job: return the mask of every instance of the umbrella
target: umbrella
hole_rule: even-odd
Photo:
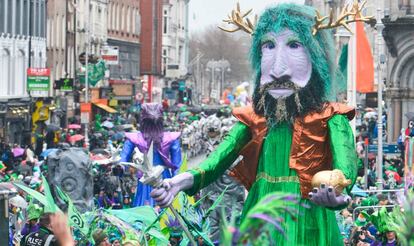
[[[70,124],[69,126],[68,124],[68,129],[81,129],[81,125],[77,124]]]
[[[414,118],[414,112],[409,112],[404,115],[409,119],[407,120],[410,120]]]
[[[47,126],[47,131],[59,131],[60,130],[60,126],[54,124],[50,124],[48,125]]]
[[[104,121],[102,124],[102,128],[103,127],[110,129],[114,127],[114,124],[112,122],[108,121]]]
[[[365,197],[369,196],[368,195],[365,191],[361,189],[356,185],[354,185],[351,191],[352,194],[356,196]]]
[[[111,137],[113,141],[117,141],[122,140],[125,136],[124,132],[118,132]]]
[[[53,152],[59,149],[53,148],[49,148],[51,149],[47,149],[40,154],[40,158],[41,157],[45,158]]]
[[[79,134],[78,134],[71,136],[69,139],[69,141],[73,143],[76,142],[80,141],[84,139],[84,136]]]
[[[365,114],[364,117],[364,118],[368,119],[372,118],[376,118],[378,114],[376,113],[378,112],[369,112]]]
[[[96,137],[96,138],[100,138],[104,136],[103,135],[101,132],[97,132],[92,135]]]
[[[14,157],[19,157],[23,155],[25,151],[25,149],[18,147],[14,148],[13,147],[12,152]]]
[[[122,125],[122,126],[124,130],[133,129],[133,125],[131,124],[126,124]]]
[[[21,209],[25,209],[29,206],[28,205],[24,198],[19,195],[17,195],[15,196],[10,199],[9,198],[9,203],[16,207],[23,208]]]

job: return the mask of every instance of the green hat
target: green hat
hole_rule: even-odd
[[[93,237],[93,239],[95,243],[95,245],[98,245],[104,241],[106,240],[104,239],[108,239],[108,237],[106,233],[101,229],[98,229],[98,230],[94,232]]]
[[[364,226],[368,223],[367,222],[366,218],[363,213],[360,213],[358,216],[358,217],[355,222],[355,225],[358,226]]]
[[[28,220],[39,219],[43,212],[43,210],[38,204],[30,203],[28,207],[27,208],[27,214]]]
[[[365,212],[360,212],[363,213],[365,217],[367,217],[369,221],[371,221],[380,233],[384,233],[390,231],[397,231],[398,228],[396,227],[395,218],[396,214],[395,210],[392,212],[388,212],[386,208],[382,207],[381,209],[374,212],[373,214],[369,215]]]
[[[361,201],[361,205],[364,206],[374,206],[378,204],[379,200],[376,196],[372,196],[367,198],[366,198]]]

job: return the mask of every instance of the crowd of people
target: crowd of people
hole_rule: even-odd
[[[364,166],[366,146],[364,143],[366,138],[370,142],[375,141],[375,127],[369,125],[372,119],[364,118],[366,123],[362,123],[356,137],[359,157],[358,168],[358,177],[352,195],[352,201],[350,205],[337,213],[337,219],[346,245],[399,245],[396,231],[381,231],[366,217],[381,207],[386,206],[390,212],[399,202],[401,191],[404,187],[404,156],[400,153],[384,156],[384,189],[392,191],[387,193],[374,191],[377,185],[376,166],[376,155],[368,154],[367,177],[364,177]],[[118,155],[124,141],[125,133],[139,129],[138,121],[134,119],[128,127],[122,118],[118,123],[109,124],[108,122],[117,122],[117,118],[106,117],[102,123],[99,118],[94,122],[91,133],[97,138],[95,142],[91,141],[91,147],[90,156],[94,163],[94,200],[96,209],[124,209],[133,207],[136,192],[137,178],[135,169],[127,169],[117,164],[113,155]],[[209,116],[202,112],[192,113],[184,107],[176,112],[166,112],[164,116],[165,126],[169,129],[182,132],[181,140],[184,149],[188,155],[193,156],[210,153],[227,133],[234,123],[229,110],[223,107]],[[42,164],[47,157],[48,146],[54,149],[66,144],[74,146],[83,139],[73,142],[63,134],[75,135],[80,133],[80,129],[64,129],[59,141],[54,140],[52,144],[47,143],[39,154],[30,146],[23,148],[17,145],[12,146],[3,142],[0,144],[1,158],[0,174],[3,182],[10,181],[22,181],[32,188],[42,192],[40,174],[47,172],[47,166]],[[64,216],[45,213],[41,215],[41,210],[37,204],[30,204],[29,212],[24,215],[17,213],[20,208],[11,204],[9,209],[12,213],[20,216],[13,223],[13,234],[20,230],[19,234],[21,245],[32,245],[31,243],[45,241],[49,241],[51,246],[60,236],[56,235],[53,224],[53,218],[60,221]],[[95,245],[119,245],[119,238],[110,237],[101,231],[96,233]],[[24,193],[20,191],[20,197],[27,197]],[[66,232],[63,229],[59,229],[63,236]],[[117,134],[121,137],[117,139],[112,137]],[[372,189],[372,192],[366,192],[365,188]],[[117,126],[121,126],[118,130],[114,131]],[[51,239],[50,235],[57,236]]]

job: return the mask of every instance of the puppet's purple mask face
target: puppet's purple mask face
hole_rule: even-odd
[[[311,77],[312,71],[312,64],[307,49],[302,44],[296,34],[290,30],[286,29],[279,33],[271,32],[265,35],[261,42],[262,44],[261,75],[260,82],[261,86],[271,83],[275,83],[276,84],[267,92],[275,98],[286,98],[307,85]]]

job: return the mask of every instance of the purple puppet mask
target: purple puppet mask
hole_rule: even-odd
[[[163,112],[162,105],[157,103],[146,103],[142,105],[140,122],[140,126],[142,134],[146,142],[149,143],[152,141],[158,147],[162,141],[164,129],[163,126]]]
[[[311,77],[312,71],[312,64],[307,50],[301,43],[295,34],[295,33],[288,29],[286,29],[278,33],[271,32],[264,36],[262,43],[261,75],[260,82],[261,86],[275,82],[279,85],[274,87],[267,92],[276,99],[288,97],[307,85]]]

